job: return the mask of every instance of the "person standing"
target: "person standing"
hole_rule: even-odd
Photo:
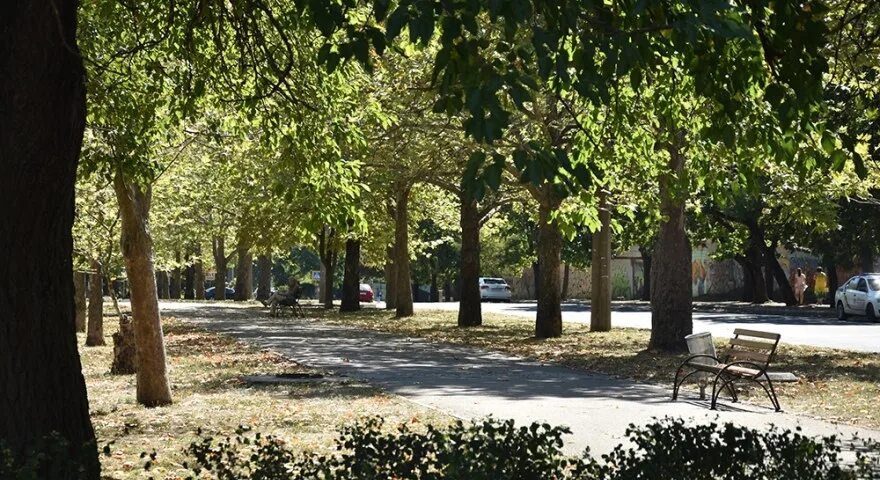
[[[817,267],[814,282],[814,292],[816,296],[816,303],[822,304],[826,300],[826,296],[828,292],[827,276],[821,267]]]
[[[807,287],[806,276],[803,272],[801,268],[797,268],[793,281],[793,285],[792,285],[797,302],[798,305],[802,305],[804,298],[804,293]]]

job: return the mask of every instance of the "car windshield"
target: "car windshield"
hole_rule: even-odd
[[[870,288],[870,290],[875,291],[880,291],[880,277],[866,277],[866,279]]]
[[[506,284],[505,280],[501,279],[493,278],[487,278],[483,280],[483,283],[488,284],[495,284],[502,285]]]

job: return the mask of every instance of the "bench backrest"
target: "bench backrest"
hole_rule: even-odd
[[[747,361],[752,362],[766,369],[773,360],[778,346],[781,335],[776,333],[765,332],[745,329],[734,329],[734,338],[730,338],[729,347],[723,361],[726,363],[738,361]]]

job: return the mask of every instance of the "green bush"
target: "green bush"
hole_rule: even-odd
[[[32,443],[21,452],[13,453],[0,438],[0,480],[30,480],[55,479],[76,480],[82,478],[93,478],[98,474],[94,471],[98,466],[95,456],[95,447],[93,443],[89,443],[79,448],[71,448],[69,442],[59,434],[52,434]]]
[[[562,437],[569,430],[544,424],[516,427],[512,421],[457,422],[446,428],[427,427],[424,433],[414,432],[404,425],[389,433],[380,418],[371,418],[342,429],[336,443],[336,453],[329,455],[291,452],[278,438],[250,433],[241,428],[234,437],[217,440],[204,436],[187,449],[193,463],[187,467],[199,478],[268,480],[295,479],[395,479],[624,480],[714,480],[839,479],[878,478],[864,458],[847,466],[842,462],[840,446],[834,437],[814,439],[795,431],[773,429],[761,431],[731,425],[687,425],[680,420],[666,419],[641,427],[631,426],[627,433],[629,442],[596,459],[587,452],[579,458],[562,454]]]

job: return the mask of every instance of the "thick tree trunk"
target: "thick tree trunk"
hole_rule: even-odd
[[[257,277],[257,300],[266,300],[271,296],[272,280],[272,264],[273,266],[271,255],[267,254],[263,255],[259,255],[257,261],[258,274]]]
[[[826,257],[823,265],[827,275],[828,287],[828,298],[827,303],[831,308],[835,308],[835,292],[840,286],[840,279],[838,278],[836,264],[830,257]]]
[[[396,318],[413,316],[413,301],[412,290],[407,286],[411,285],[410,260],[408,242],[408,208],[409,196],[411,188],[407,186],[398,190],[396,196],[395,219],[395,258],[397,286],[396,297]]]
[[[450,302],[452,297],[451,298],[452,292],[452,286],[450,281],[445,279],[444,283],[444,287],[443,289],[444,293],[443,297],[445,302]]]
[[[563,301],[567,300],[569,296],[568,294],[569,288],[570,270],[570,266],[568,262],[565,262],[563,268],[563,273],[561,291],[561,298]]]
[[[532,262],[533,279],[534,287],[534,298],[537,300],[540,296],[541,274],[541,267],[539,259],[538,261]]]
[[[201,248],[199,247],[196,251],[197,258],[193,264],[194,296],[196,300],[205,300],[205,281],[204,264],[201,255]]]
[[[797,305],[797,300],[791,286],[788,276],[779,263],[776,254],[776,247],[775,243],[769,246],[766,245],[766,242],[762,241],[761,243],[764,255],[765,267],[771,269],[775,281],[779,286],[780,297],[786,305]]]
[[[113,359],[111,367],[111,374],[116,375],[124,375],[135,374],[137,371],[137,351],[133,323],[128,315],[121,315],[119,318],[119,329],[112,336],[114,346],[113,355]]]
[[[195,275],[194,266],[191,264],[185,268],[184,272],[182,289],[183,291],[183,298],[189,300],[195,299],[195,281],[194,277]]]
[[[66,470],[53,472],[59,477],[98,479],[100,471],[83,375],[76,343],[71,229],[74,215],[74,183],[85,121],[84,73],[76,42],[76,0],[45,2],[19,0],[0,3],[0,181],[0,204],[4,207],[0,223],[0,424],[0,437],[16,457],[51,432],[56,432],[71,445],[70,458],[83,467],[84,474]]]
[[[360,251],[361,241],[350,238],[346,240],[346,248],[342,291],[341,306],[340,311],[345,312],[351,312],[360,310],[360,277],[359,273],[360,265]]]
[[[175,267],[171,272],[169,287],[169,299],[179,300],[181,298],[182,280],[182,270],[180,266],[181,260],[181,255],[179,251],[175,253],[175,258],[178,266]]]
[[[858,254],[861,271],[865,273],[874,272],[874,250],[873,246],[869,243],[863,243]],[[870,238],[867,235],[866,238]]]
[[[88,329],[86,341],[86,346],[101,346],[105,345],[103,329],[103,287],[104,281],[102,264],[97,261],[92,261],[91,267],[94,273],[91,273],[89,285],[88,325]]]
[[[118,171],[114,182],[122,226],[122,251],[131,288],[131,306],[137,350],[138,363],[137,382],[137,401],[146,406],[156,406],[168,404],[172,402],[166,366],[166,355],[158,301],[153,263],[152,241],[149,231],[149,214],[151,195],[149,187],[145,190],[136,184],[128,183]]]
[[[750,273],[752,280],[752,293],[751,291],[752,302],[758,304],[768,302],[770,299],[768,291],[766,287],[766,276],[762,267],[765,263],[764,257],[760,247],[761,239],[750,239],[746,251],[747,266],[751,269]]]
[[[228,268],[228,259],[225,253],[225,239],[222,237],[215,237],[213,244],[213,253],[216,271],[215,278],[215,290],[214,299],[218,301],[226,300],[226,294],[225,290],[226,286],[226,275]]]
[[[542,271],[540,277],[540,282],[535,286],[539,293],[537,300],[537,311],[535,325],[535,337],[541,339],[562,336],[561,307],[559,269],[561,262],[562,237],[556,220],[551,220],[551,214],[556,205],[551,205],[546,201],[540,203],[539,212],[538,239],[537,249],[538,253],[538,262]],[[552,187],[542,187],[546,189]]]
[[[333,289],[337,256],[333,239],[335,233],[334,229],[324,226],[319,237],[319,255],[322,267],[321,274],[321,289],[320,296],[325,309],[333,309]]]
[[[763,270],[764,278],[763,280],[766,291],[765,297],[769,300],[773,299],[774,295],[774,281],[773,270],[767,266],[766,261]]]
[[[752,266],[745,256],[736,256],[734,259],[740,267],[743,274],[743,285],[740,300],[744,302],[753,302],[755,290],[755,283],[753,267]]]
[[[235,292],[234,301],[246,301],[252,299],[253,285],[253,257],[246,246],[240,244],[237,248],[237,255]]]
[[[477,202],[469,197],[467,193],[461,193],[460,198],[460,224],[462,239],[460,264],[459,268],[460,282],[458,322],[458,327],[466,327],[482,325],[481,302],[479,286],[480,266],[480,226]]]
[[[87,307],[86,300],[86,273],[76,272],[73,273],[74,283],[75,325],[77,332],[85,332],[86,330]]]
[[[611,282],[611,217],[606,192],[600,190],[599,197],[599,218],[601,226],[599,231],[595,232],[592,238],[592,282],[591,292],[592,296],[591,307],[591,331],[611,331],[611,299],[612,295]]]
[[[396,310],[397,296],[396,292],[397,278],[397,273],[396,264],[394,263],[396,256],[394,247],[392,245],[386,249],[387,258],[388,258],[385,264],[385,269],[386,290],[385,295],[386,309],[391,310]]]
[[[439,298],[438,277],[436,271],[431,271],[431,279],[430,290],[429,295],[430,297],[429,302],[439,302]]]
[[[684,337],[692,332],[692,279],[691,270],[692,250],[685,226],[685,198],[672,183],[684,173],[685,161],[681,148],[684,141],[684,131],[676,133],[676,141],[669,148],[670,157],[666,172],[661,176],[659,187],[660,209],[664,218],[661,222],[652,266],[651,293],[652,328],[649,348],[655,350],[678,352],[687,350]]]
[[[653,256],[650,250],[640,245],[639,249],[643,262],[643,272],[644,284],[641,296],[641,300],[646,301],[650,301],[651,282],[652,260]]]
[[[157,295],[159,299],[169,299],[170,295],[170,285],[168,272],[164,271],[158,271],[156,273]]]

